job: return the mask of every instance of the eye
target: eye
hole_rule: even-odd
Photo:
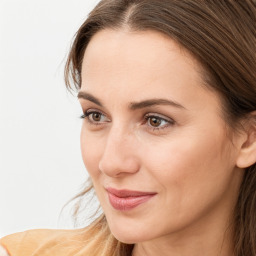
[[[166,121],[158,117],[149,117],[148,119],[148,123],[153,127],[158,127],[166,123]]]
[[[155,129],[163,129],[170,126],[174,124],[174,120],[171,119],[166,117],[159,116],[155,114],[147,114],[145,117],[146,122],[150,128]]]
[[[87,119],[88,121],[89,122],[96,125],[105,123],[110,121],[104,114],[98,111],[93,110],[89,110],[85,112],[81,117],[83,119]]]

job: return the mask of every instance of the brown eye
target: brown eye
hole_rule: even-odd
[[[111,121],[102,113],[97,111],[88,111],[83,115],[82,114],[81,118],[85,118],[86,119],[92,124],[98,125],[99,124],[103,124]]]
[[[162,123],[162,119],[160,118],[154,117],[150,117],[149,120],[149,124],[153,127],[159,127]]]
[[[155,115],[150,113],[145,116],[146,123],[149,129],[157,130],[164,129],[171,126],[175,123],[173,119],[166,117],[161,116],[156,114]]]
[[[101,114],[96,112],[95,112],[91,114],[91,117],[92,121],[98,122],[101,121]]]

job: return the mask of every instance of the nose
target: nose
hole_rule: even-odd
[[[139,159],[137,154],[136,145],[136,140],[135,136],[131,133],[123,131],[120,129],[111,129],[108,134],[108,135],[103,153],[99,163],[99,170],[103,173],[111,177],[118,177],[122,175],[135,173],[139,171]]]

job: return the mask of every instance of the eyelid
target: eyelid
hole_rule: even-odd
[[[175,124],[174,123],[176,122],[171,118],[160,114],[154,113],[147,113],[145,116],[145,118],[154,117],[161,119],[167,122]]]
[[[83,111],[85,115],[88,114],[96,112],[101,114],[105,116],[107,115],[102,111],[98,109],[94,108],[89,108],[84,110]]]
[[[151,133],[156,134],[164,132],[165,129],[172,128],[176,123],[172,118],[164,116],[160,114],[154,113],[147,113],[144,117],[145,120],[143,124],[146,125],[146,129]],[[163,121],[166,123],[155,127],[149,123],[150,118],[156,118],[161,120],[161,122]]]
[[[85,109],[84,114],[82,114],[80,118],[83,119],[84,119],[88,122],[93,125],[104,125],[106,123],[110,122],[110,120],[105,113],[97,109],[94,109],[90,108],[86,110]],[[90,119],[90,115],[94,113],[97,113],[106,118],[108,120],[104,121],[94,121]]]
[[[176,122],[171,118],[164,115],[158,113],[150,112],[151,113],[146,113],[143,117],[143,119],[141,125],[145,125],[146,129],[150,132],[160,132],[165,129],[167,128],[171,128],[172,126],[176,124]],[[85,113],[79,118],[85,119],[85,121],[94,126],[103,126],[112,121],[110,119],[103,111],[96,109],[94,109],[90,108],[83,112]],[[154,126],[149,124],[150,117],[151,118],[156,118],[162,121],[161,122],[162,124],[163,120],[165,123],[155,127]],[[91,120],[90,115],[94,113],[97,113],[101,115],[101,119],[103,116],[105,120],[101,121],[100,119],[99,121]]]

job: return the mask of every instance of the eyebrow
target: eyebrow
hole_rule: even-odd
[[[80,91],[77,96],[78,99],[83,99],[88,100],[102,107],[103,107],[103,105],[100,101],[100,100],[93,96],[92,94],[81,91]]]
[[[172,100],[162,99],[148,99],[150,100],[146,100],[136,103],[138,102],[134,102],[130,104],[130,109],[133,110],[140,109],[152,106],[159,105],[169,105],[178,108],[185,109],[185,107],[178,103]]]
[[[141,109],[152,106],[161,105],[169,105],[178,108],[182,109],[186,109],[185,107],[178,103],[172,100],[162,99],[155,98],[157,99],[150,99],[139,102],[132,102],[129,104],[129,108],[132,110]],[[77,96],[79,100],[80,99],[83,99],[88,100],[102,107],[103,107],[103,104],[100,102],[101,101],[91,94],[86,92],[80,91]]]

